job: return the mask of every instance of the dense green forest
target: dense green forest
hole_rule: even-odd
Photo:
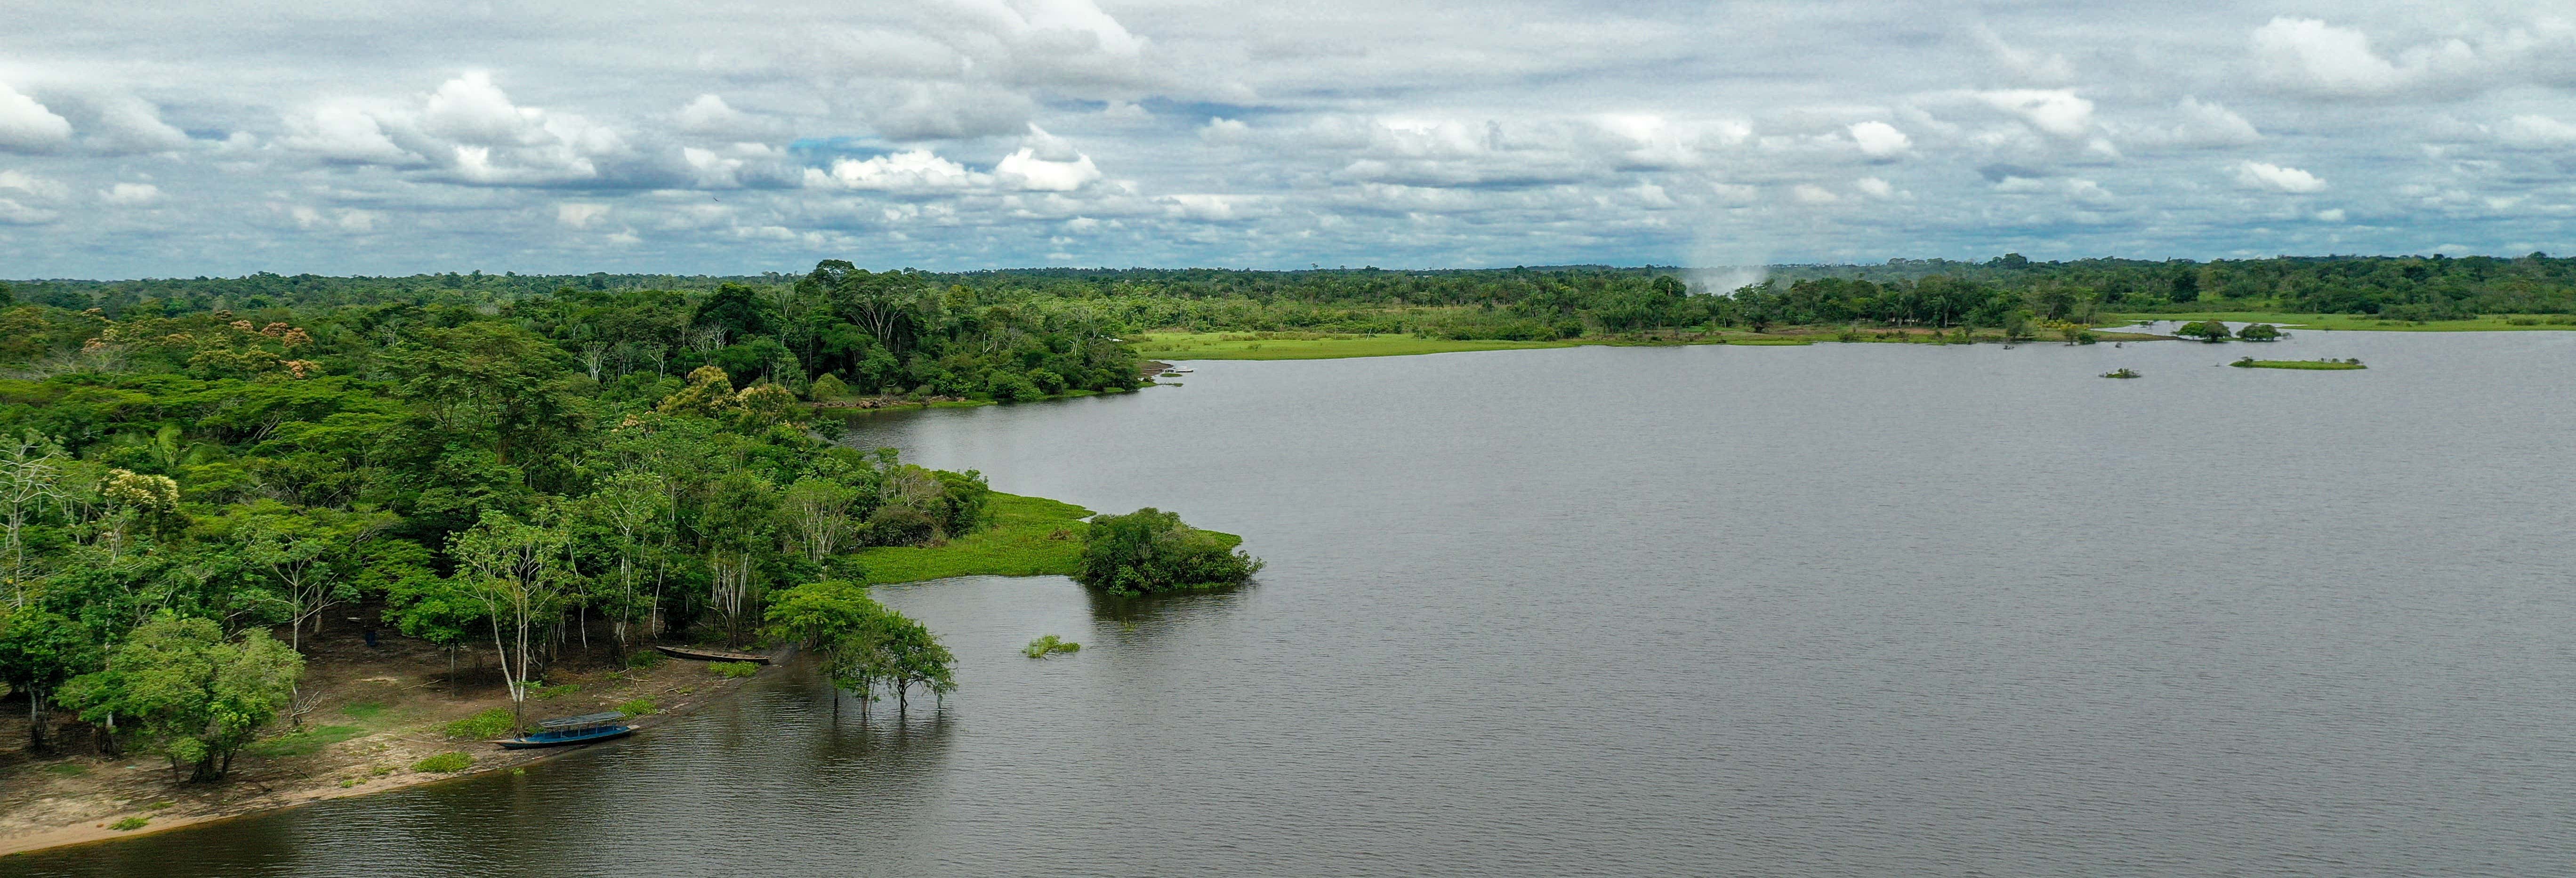
[[[802,398],[850,387],[910,395],[1011,399],[1129,389],[1139,384],[1139,363],[1094,310],[825,263],[803,279],[757,286],[722,281],[697,291],[573,286],[484,302],[389,300],[306,290],[294,299],[218,291],[71,309],[44,297],[6,310],[0,384],[0,684],[24,697],[40,749],[51,709],[74,711],[115,744],[144,745],[212,780],[266,722],[296,712],[305,635],[336,609],[372,603],[403,633],[494,658],[515,704],[568,649],[622,654],[658,637],[741,644],[762,634],[767,592],[865,579],[851,553],[872,546],[936,544],[985,526],[989,490],[976,472],[938,472],[830,442],[838,422],[817,419]],[[917,627],[871,611],[835,637],[876,644],[835,654],[888,656],[862,683],[945,691],[944,654]]]
[[[257,275],[235,279],[17,282],[19,300],[74,312],[95,307],[114,319],[133,309],[173,314],[225,308],[247,310],[304,304],[507,308],[532,319],[588,321],[607,355],[626,363],[654,345],[675,353],[718,341],[688,337],[690,323],[659,317],[641,332],[589,316],[598,309],[640,309],[740,288],[783,324],[771,326],[744,318],[725,323],[726,341],[767,338],[787,347],[814,374],[833,373],[863,391],[929,386],[949,395],[974,395],[956,367],[924,371],[820,317],[864,287],[902,305],[891,311],[1038,324],[1101,334],[1153,330],[1409,333],[1439,338],[1541,340],[1683,328],[1871,325],[2000,328],[2019,320],[2085,322],[2110,314],[2264,311],[2377,315],[2391,320],[2436,321],[2490,314],[2576,314],[2576,260],[2535,254],[2519,258],[2326,256],[2214,261],[2097,259],[2042,263],[2011,254],[1980,262],[1896,259],[1877,265],[1773,265],[1759,284],[1730,288],[1680,268],[1583,266],[1442,270],[1015,269],[943,274],[908,271],[868,274],[835,262],[804,280],[778,275],[744,277],[438,275],[386,278]],[[758,344],[715,360],[738,374],[763,374],[780,351]],[[1049,368],[1069,389],[1089,386],[1063,369]],[[555,301],[558,316],[537,313],[536,301]]]

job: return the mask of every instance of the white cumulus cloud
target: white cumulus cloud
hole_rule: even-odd
[[[1867,121],[1850,125],[1847,130],[1854,141],[1865,155],[1882,159],[1900,156],[1912,148],[1912,139],[1902,131],[1887,123],[1876,121]]]
[[[2524,114],[2513,117],[2497,128],[2498,137],[2508,144],[2527,147],[2556,147],[2576,145],[2576,125],[2542,115]]]
[[[5,84],[0,84],[0,149],[25,152],[49,151],[67,144],[72,134],[72,127],[69,121],[29,96],[20,93]]]
[[[610,210],[608,205],[594,203],[566,202],[558,205],[556,213],[557,221],[562,226],[578,229],[587,228],[599,220],[607,216]]]
[[[2093,129],[2095,104],[2067,89],[2041,90],[2031,88],[1978,92],[1977,97],[1994,108],[2017,116],[2039,131],[2056,137],[2073,138],[2084,136]]]
[[[2237,164],[2234,169],[2238,184],[2248,187],[2293,194],[2305,194],[2323,191],[2328,186],[2324,180],[2305,170],[2249,160]]]
[[[157,186],[147,183],[133,183],[119,182],[100,192],[100,199],[109,204],[124,206],[136,206],[149,204],[158,200],[161,196],[161,192]]]
[[[2326,97],[2380,97],[2438,84],[2445,78],[2469,73],[2483,62],[2475,49],[2462,40],[2450,39],[2409,49],[2394,61],[2374,50],[2369,36],[2358,30],[2333,26],[2322,20],[2280,16],[2252,32],[2252,44],[2258,68],[2269,82],[2295,90]]]

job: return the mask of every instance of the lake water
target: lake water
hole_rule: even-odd
[[[963,687],[942,709],[834,720],[820,687],[791,668],[772,672],[738,697],[649,733],[528,769],[0,863],[0,872],[39,875],[437,875],[2193,874],[2561,874],[2576,850],[2576,333],[2425,334],[2305,332],[2277,345],[1602,347],[1339,361],[1197,363],[1185,386],[1101,399],[865,417],[855,437],[938,467],[979,467],[997,487],[1119,512],[1150,504],[1243,536],[1270,565],[1240,592],[1113,606],[1058,578],[959,580],[879,590],[950,643]],[[2367,372],[2221,369],[2247,353],[2277,358],[2361,357]],[[1042,632],[1082,641],[1078,655],[1030,662],[1014,649]]]

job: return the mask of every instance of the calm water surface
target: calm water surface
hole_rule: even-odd
[[[862,418],[854,442],[895,445],[930,466],[980,468],[998,487],[1119,512],[1151,504],[1244,536],[1270,566],[1244,591],[1127,606],[1097,602],[1064,579],[967,579],[880,590],[953,646],[964,688],[941,709],[833,722],[821,687],[795,667],[774,671],[739,697],[650,733],[533,768],[1,863],[0,872],[39,875],[312,875],[2015,874],[2549,874],[2576,863],[2576,457],[2576,333],[2305,333],[2274,346],[1591,348],[1312,362],[1202,362],[1183,386],[1112,398]],[[2362,357],[2364,372],[2241,371],[2216,365],[2242,355]],[[1083,641],[1078,655],[1033,663],[1013,650],[1041,632]],[[2147,374],[2134,382],[2093,377],[2121,365]]]

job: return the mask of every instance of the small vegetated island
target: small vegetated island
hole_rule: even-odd
[[[2358,370],[2368,368],[2357,359],[2279,360],[2258,360],[2251,357],[2244,357],[2229,364],[2234,367],[2303,370]]]

